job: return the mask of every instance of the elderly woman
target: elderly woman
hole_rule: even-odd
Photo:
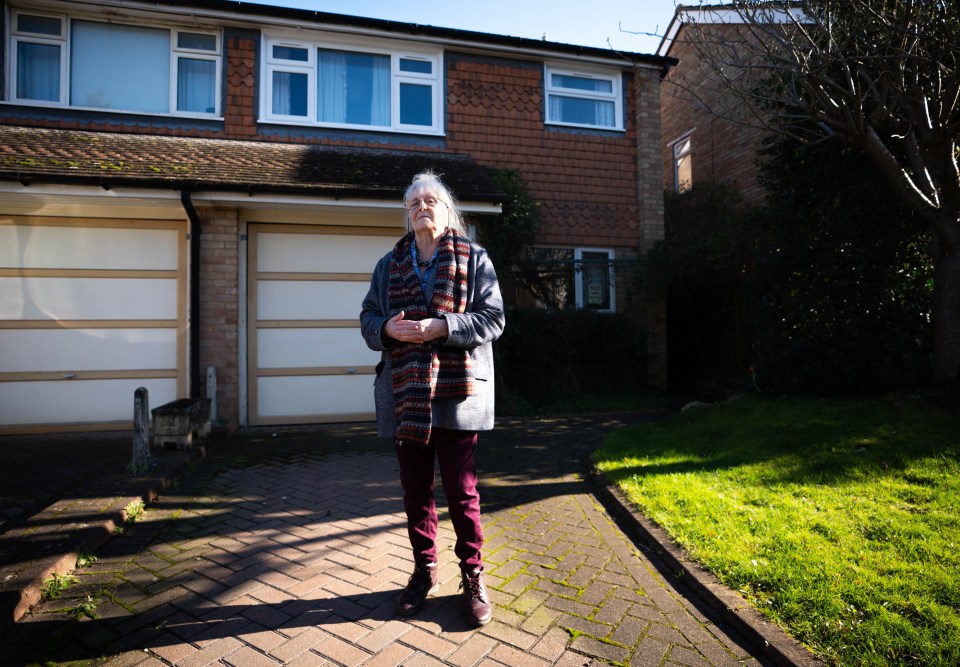
[[[492,606],[483,583],[481,549],[483,542],[475,461],[478,432],[494,428],[494,394],[492,344],[501,334],[505,325],[502,298],[494,268],[485,250],[466,238],[462,217],[450,192],[437,176],[428,172],[416,175],[404,196],[409,231],[376,265],[360,316],[362,333],[369,348],[381,352],[374,389],[379,436],[394,438],[409,534],[415,569],[396,604],[399,615],[417,614],[427,597],[438,590],[436,535],[438,522],[434,493],[434,467],[436,459],[456,536],[455,553],[459,560],[467,619],[474,625],[485,625],[492,618]]]

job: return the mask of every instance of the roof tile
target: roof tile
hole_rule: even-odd
[[[208,139],[7,126],[0,126],[0,178],[28,183],[43,182],[178,189],[282,193],[326,196],[399,198],[414,175],[429,168],[437,172],[460,200],[498,202],[504,194],[492,181],[486,169],[466,155],[461,154],[212,139]]]

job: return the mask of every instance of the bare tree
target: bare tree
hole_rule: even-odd
[[[739,0],[720,6],[698,8],[713,11],[717,20],[687,23],[685,40],[696,44],[699,58],[712,72],[712,81],[726,88],[727,105],[708,108],[712,113],[806,140],[843,140],[858,148],[885,177],[895,193],[927,222],[930,239],[929,250],[934,268],[932,323],[934,382],[956,382],[960,376],[960,171],[958,167],[960,127],[960,8],[958,0],[808,0],[793,2]],[[679,81],[678,88],[702,101],[717,99]]]

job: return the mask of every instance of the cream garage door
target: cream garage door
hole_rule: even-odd
[[[186,389],[185,315],[186,291],[186,254],[185,223],[176,221],[98,220],[91,219],[10,217],[0,219],[0,434],[132,427],[134,391],[141,386],[148,388],[151,407],[182,397]]]
[[[249,255],[248,270],[248,418],[250,425],[358,421],[374,419],[373,380],[379,354],[368,349],[360,335],[358,315],[376,262],[392,247],[401,233],[398,229],[252,224],[248,228]]]

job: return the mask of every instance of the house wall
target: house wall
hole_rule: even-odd
[[[546,126],[544,122],[544,63],[481,57],[447,53],[447,148],[469,154],[482,164],[519,169],[532,196],[540,201],[544,230],[539,240],[542,244],[634,248],[637,243],[638,204],[636,190],[636,125],[633,112],[632,76],[625,80],[626,132],[598,132]]]
[[[228,29],[224,35],[223,121],[167,119],[41,109],[0,108],[0,123],[84,130],[126,132],[222,139],[293,142],[410,150],[425,149],[468,154],[479,164],[520,169],[532,195],[542,203],[544,229],[540,242],[547,245],[613,248],[618,259],[629,259],[662,237],[662,181],[658,166],[660,157],[660,91],[656,70],[623,74],[625,132],[588,131],[544,125],[544,62],[520,58],[492,57],[448,50],[445,54],[446,137],[348,132],[257,124],[260,33],[254,30]],[[218,382],[218,416],[233,428],[241,420],[241,336],[243,243],[239,209],[198,204],[201,221],[200,292],[200,373],[214,366]],[[646,320],[650,337],[650,382],[663,386],[666,378],[665,329],[662,304],[645,299],[635,312]],[[623,274],[617,281],[617,304],[622,310],[627,304]]]
[[[680,62],[672,67],[663,81],[661,93],[663,187],[671,191],[674,187],[672,143],[689,134],[692,138],[692,181],[694,185],[705,182],[728,182],[741,193],[746,203],[759,203],[764,193],[758,181],[756,160],[764,135],[760,129],[728,118],[748,120],[749,116],[738,102],[717,81],[716,77],[698,55],[693,40],[698,38],[698,31],[736,31],[736,26],[702,25],[696,29],[686,26],[680,28],[668,53]],[[722,118],[707,111],[708,107],[722,112],[726,117]]]

